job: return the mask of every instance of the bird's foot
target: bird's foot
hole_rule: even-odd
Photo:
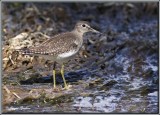
[[[64,88],[60,87],[53,87],[53,91],[56,92],[63,91],[64,90],[68,90],[73,86],[71,85],[65,85],[65,87]]]
[[[73,86],[69,85],[64,85],[66,86],[62,89],[68,90]]]

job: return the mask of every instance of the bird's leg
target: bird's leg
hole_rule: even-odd
[[[53,69],[53,87],[55,90],[56,86],[56,73],[55,69],[56,65],[56,62],[54,62]]]
[[[62,79],[63,77],[64,85],[65,89],[68,89],[68,87],[66,83],[66,81],[64,77],[64,64],[62,64],[61,71]]]

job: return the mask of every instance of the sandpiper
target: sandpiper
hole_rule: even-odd
[[[91,28],[89,23],[85,21],[80,21],[76,23],[75,27],[72,31],[63,33],[53,36],[53,38],[47,40],[41,44],[35,47],[31,47],[23,49],[18,50],[22,52],[22,54],[38,56],[40,56],[47,60],[50,60],[54,62],[53,69],[53,87],[55,90],[56,86],[56,70],[55,72],[56,63],[58,63],[62,65],[61,69],[61,73],[63,80],[64,84],[64,88],[67,89],[68,89],[68,87],[65,80],[64,75],[64,63],[70,60],[71,59],[78,53],[82,46],[83,42],[83,37],[84,33],[89,32],[101,33],[96,30],[92,28]]]

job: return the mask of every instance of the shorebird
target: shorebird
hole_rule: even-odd
[[[78,21],[75,26],[73,30],[69,32],[61,33],[56,35],[52,38],[45,41],[41,44],[37,46],[33,47],[25,48],[18,50],[24,54],[29,55],[40,56],[47,60],[50,60],[54,62],[53,67],[53,87],[55,90],[56,86],[56,73],[55,69],[56,67],[56,63],[58,63],[62,65],[61,68],[61,73],[64,84],[64,88],[67,89],[68,89],[68,86],[65,79],[64,74],[64,63],[70,60],[71,59],[78,53],[82,46],[83,42],[83,35],[87,32],[91,32],[100,33],[100,32],[92,28],[91,28],[89,23],[85,21]]]

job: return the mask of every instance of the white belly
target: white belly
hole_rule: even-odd
[[[71,50],[71,51],[63,53],[59,55],[58,55],[57,59],[56,59],[58,63],[61,63],[66,62],[71,59],[77,54],[79,50],[75,51],[77,50]]]

